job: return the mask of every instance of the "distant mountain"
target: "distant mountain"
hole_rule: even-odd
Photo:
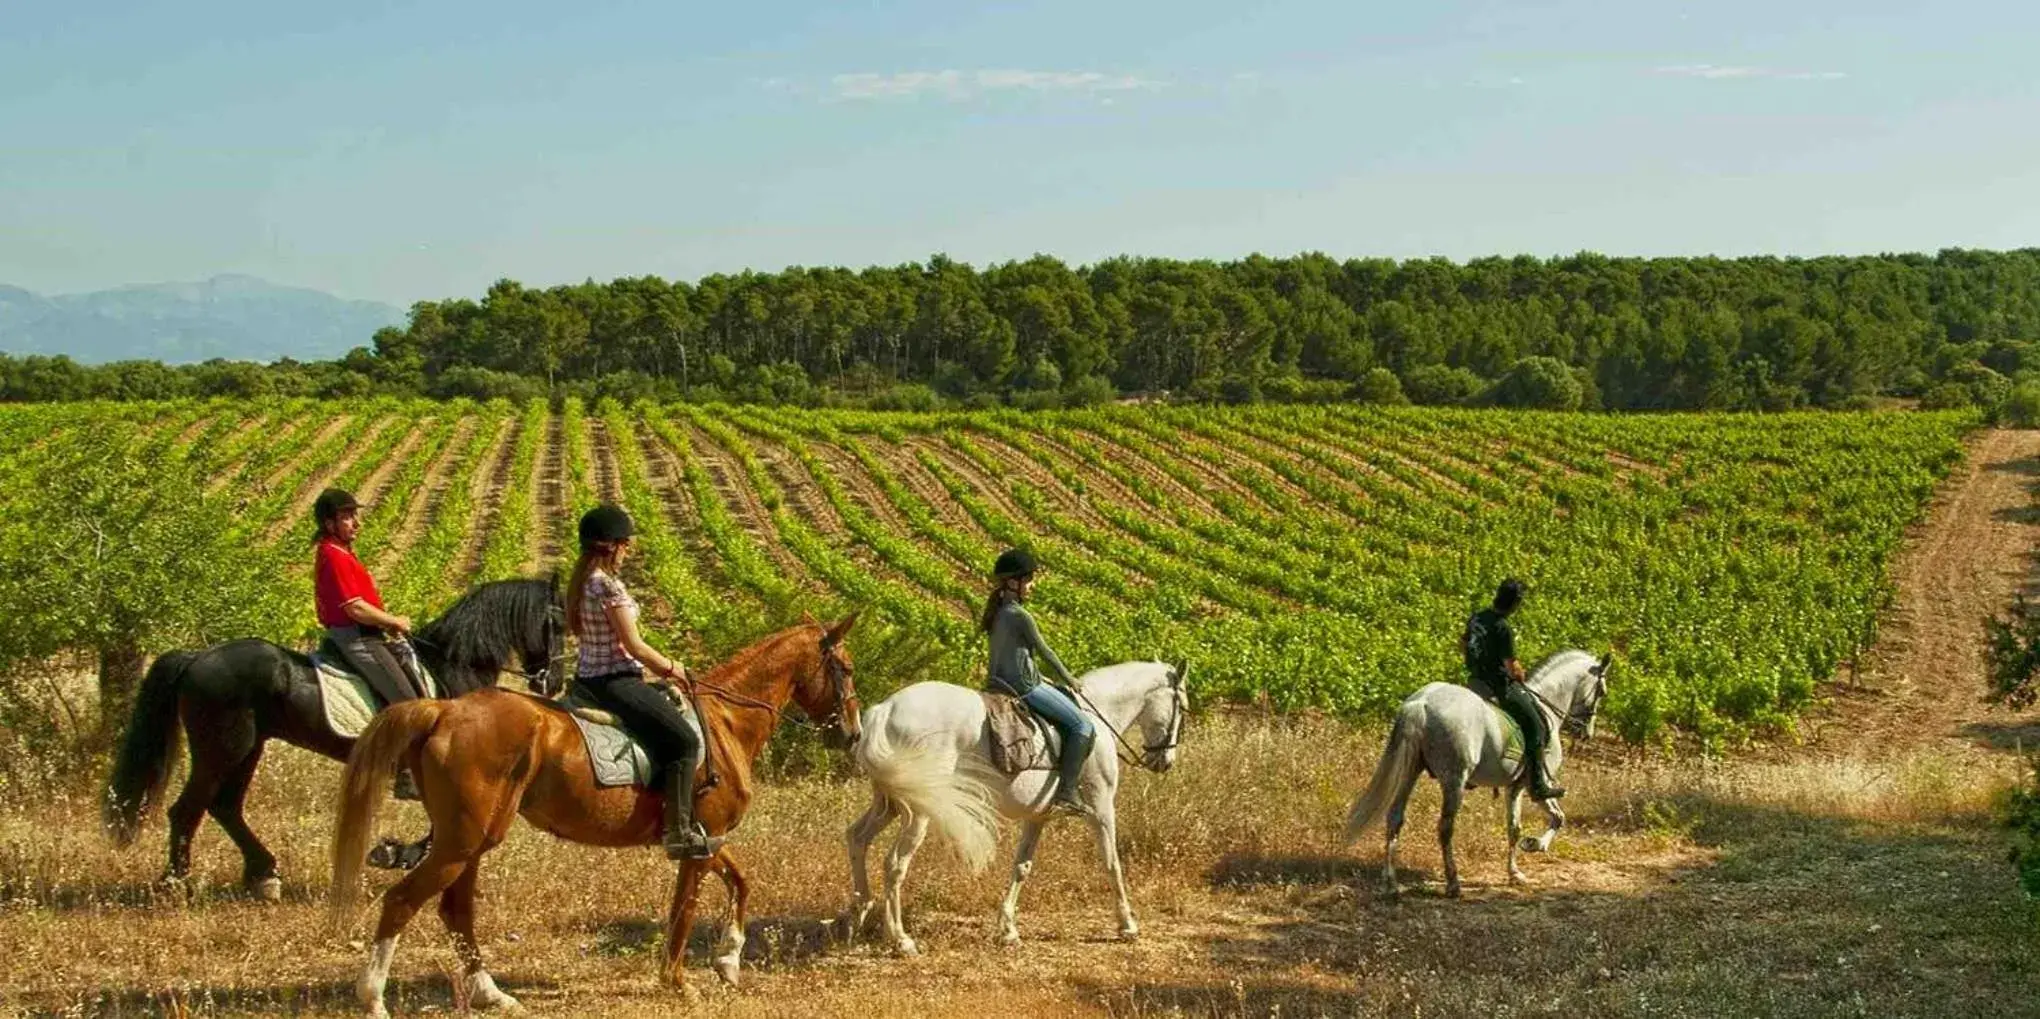
[[[78,362],[92,364],[133,358],[184,364],[220,358],[268,362],[285,357],[301,360],[335,359],[353,347],[369,345],[376,329],[405,322],[403,310],[376,302],[343,299],[319,291],[278,285],[248,275],[220,275],[204,282],[139,285],[76,295],[44,296],[0,283],[0,352],[15,354],[67,354]]]

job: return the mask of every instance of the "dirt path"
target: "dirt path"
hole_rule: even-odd
[[[2020,741],[2040,747],[2040,726],[2018,723],[2003,709],[1994,710],[1983,701],[1986,646],[1981,620],[2001,614],[2021,587],[2030,587],[2035,577],[2035,554],[2040,551],[2040,431],[1991,430],[1972,438],[1966,459],[1937,492],[1924,522],[1914,527],[1894,569],[1898,594],[1857,677],[1845,665],[1836,701],[1807,719],[1814,750],[1844,756],[1885,756],[1927,744],[1973,752],[2010,749]]]
[[[619,502],[622,497],[620,474],[612,444],[615,439],[610,435],[607,421],[593,417],[586,419],[586,431],[590,454],[589,459],[597,498],[607,502]]]
[[[318,492],[351,468],[362,457],[370,455],[378,439],[401,419],[390,415],[374,422],[364,432],[345,448],[324,468],[315,471],[295,491],[289,502],[290,509],[272,525],[264,541],[271,544],[307,517]],[[318,441],[323,442],[332,433],[322,433]]]

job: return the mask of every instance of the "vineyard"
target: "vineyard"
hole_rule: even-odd
[[[323,485],[350,487],[368,507],[360,549],[396,611],[423,618],[478,581],[550,570],[570,555],[573,516],[601,499],[621,502],[637,519],[641,542],[628,568],[655,638],[690,655],[715,657],[791,616],[866,607],[858,681],[868,701],[906,680],[939,676],[969,682],[982,643],[972,626],[988,564],[1004,545],[1031,545],[1051,570],[1036,595],[1037,613],[1065,660],[1081,668],[1139,656],[1191,660],[1197,696],[1376,717],[1418,684],[1454,676],[1458,624],[1505,575],[1524,576],[1534,591],[1519,624],[1529,659],[1568,645],[1616,652],[1621,668],[1605,718],[1634,741],[1679,728],[1705,738],[1789,722],[1834,670],[1868,642],[1889,592],[1888,563],[1977,420],[1962,413],[1632,417],[1343,407],[1121,407],[1051,413],[904,414],[694,406],[281,401],[272,403],[67,404],[0,409],[0,459],[12,484],[0,497],[0,541],[18,551],[35,531],[38,495],[66,490],[87,460],[126,462],[134,478],[179,474],[200,479],[199,497],[148,504],[144,517],[162,533],[218,532],[233,554],[209,559],[168,547],[131,550],[190,570],[185,582],[232,601],[191,633],[304,641],[312,634],[308,506]],[[45,601],[19,585],[0,590],[23,634]],[[139,498],[132,485],[88,497],[118,501]]]

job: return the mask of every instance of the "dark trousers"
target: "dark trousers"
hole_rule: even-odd
[[[425,696],[425,687],[416,671],[410,649],[390,641],[380,630],[369,627],[329,628],[329,636],[349,665],[357,671],[386,706]]]
[[[675,763],[682,762],[691,770],[700,763],[702,746],[679,707],[663,692],[646,683],[641,673],[632,671],[595,677],[577,677],[575,682],[605,708],[616,714],[629,732],[641,742],[660,770],[662,781]]]

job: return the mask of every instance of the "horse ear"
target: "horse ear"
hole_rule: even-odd
[[[1191,663],[1186,660],[1172,670],[1171,686],[1177,688],[1182,688],[1186,686]]]
[[[855,625],[864,610],[860,608],[855,610],[828,630],[828,639],[832,642],[839,642]]]

